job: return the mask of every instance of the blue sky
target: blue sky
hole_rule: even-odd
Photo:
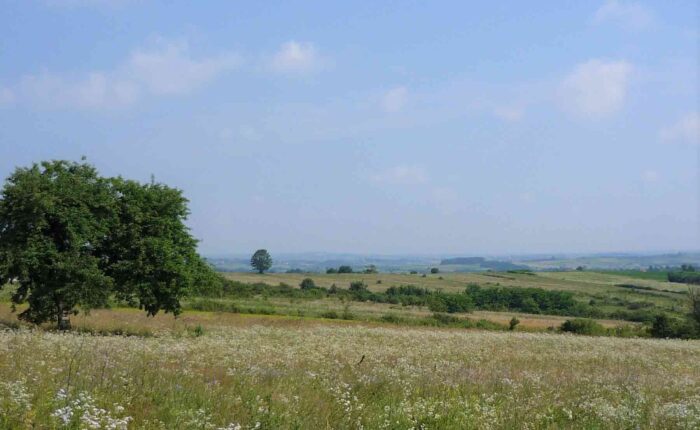
[[[322,251],[395,254],[460,253],[467,255],[556,252],[655,251],[698,249],[700,242],[700,87],[699,8],[696,1],[384,2],[208,2],[128,0],[0,0],[0,175],[5,178],[15,167],[46,159],[79,159],[83,154],[104,173],[147,181],[151,177],[184,190],[192,205],[189,223],[205,254],[241,253],[264,247],[274,252]]]

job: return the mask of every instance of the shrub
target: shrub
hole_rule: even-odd
[[[560,330],[563,332],[568,332],[577,334],[588,335],[601,335],[607,333],[604,327],[595,321],[590,319],[574,319],[572,320],[567,320],[561,325]]]
[[[521,321],[514,316],[510,321],[509,324],[509,330],[513,331],[515,328],[520,322]]]
[[[334,268],[328,268],[326,271],[327,274],[337,274],[338,272],[338,270]]]
[[[337,273],[341,274],[348,273],[353,273],[353,270],[351,266],[346,265],[342,265],[338,268]]]
[[[457,323],[461,321],[458,317],[457,317],[440,312],[435,312],[432,314],[432,318],[436,320],[439,324],[444,325],[456,324]]]
[[[323,318],[330,319],[338,319],[339,317],[339,315],[334,311],[327,311],[319,315]]]
[[[439,269],[436,267],[434,267],[430,269],[430,273],[432,274],[436,274],[439,273]]]
[[[303,290],[308,290],[316,288],[315,282],[310,278],[306,278],[302,280],[300,284],[300,288]]]
[[[354,281],[350,283],[349,290],[350,292],[357,293],[367,292],[368,290],[367,285],[362,281]]]
[[[383,322],[398,324],[403,323],[404,319],[394,314],[385,314],[381,316],[380,320]]]

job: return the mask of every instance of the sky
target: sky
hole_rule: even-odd
[[[695,250],[700,249],[700,7],[697,1],[430,1],[274,2],[107,0],[0,0],[0,176],[7,177],[15,168],[48,159],[79,160],[83,155],[103,173],[145,181],[151,178],[183,190],[192,210],[188,223],[204,255],[238,254],[264,247],[274,252],[341,252],[387,254],[495,254],[622,251],[637,252]]]

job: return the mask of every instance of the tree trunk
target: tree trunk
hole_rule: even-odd
[[[59,299],[57,302],[57,326],[59,330],[71,330],[71,325],[68,313],[63,307],[63,305]]]

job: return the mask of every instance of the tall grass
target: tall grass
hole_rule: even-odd
[[[238,315],[229,325],[199,327],[187,332],[163,332],[148,338],[18,330],[0,331],[0,428],[291,429],[383,429],[556,428],[697,428],[700,424],[700,342],[605,338],[579,336],[370,326]]]

